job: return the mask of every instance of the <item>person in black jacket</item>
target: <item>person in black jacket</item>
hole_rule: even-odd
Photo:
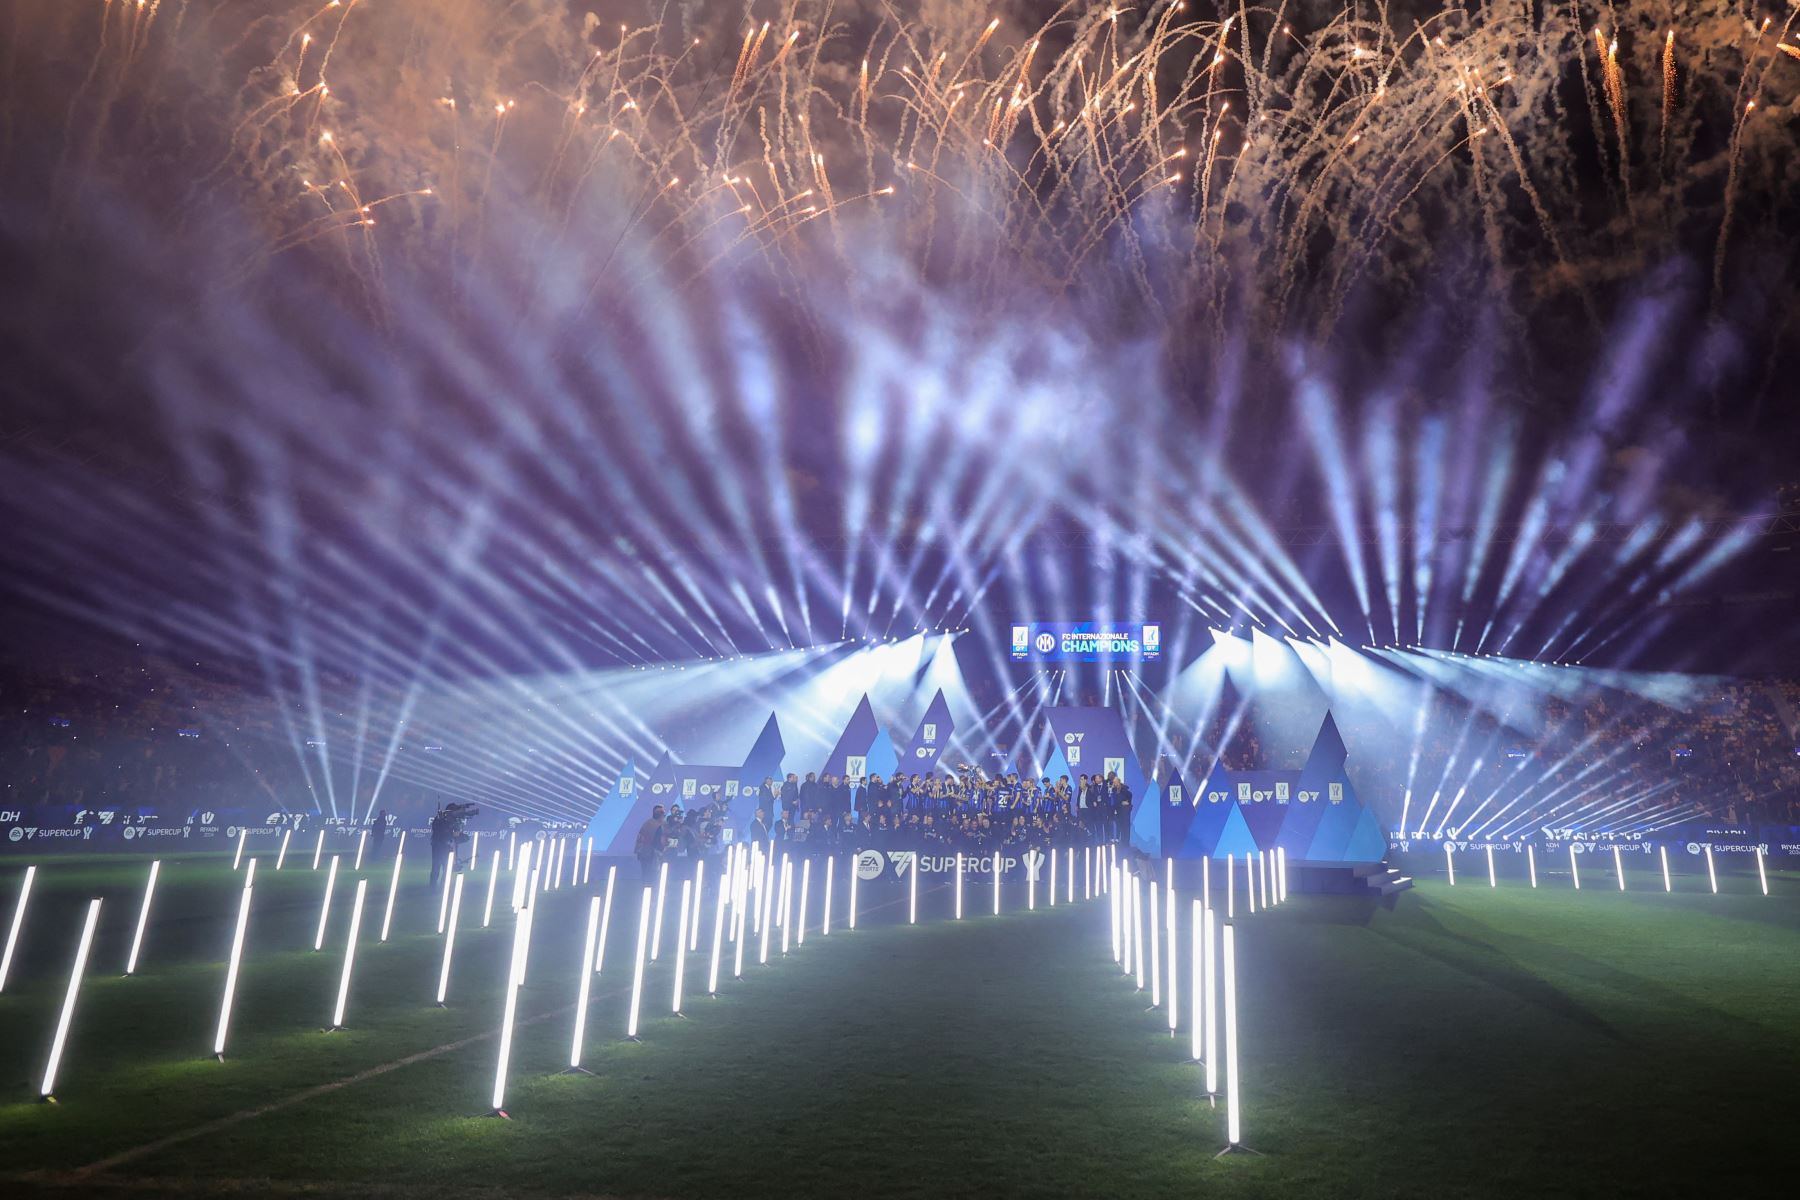
[[[751,844],[766,843],[770,840],[770,832],[767,822],[767,810],[761,807],[757,807],[752,820],[743,832],[743,838]]]

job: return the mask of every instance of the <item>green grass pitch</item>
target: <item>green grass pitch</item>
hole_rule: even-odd
[[[368,905],[345,1029],[328,1034],[356,875],[341,872],[325,952],[311,950],[324,874],[297,853],[279,874],[261,864],[226,1060],[209,1055],[240,879],[217,857],[167,860],[138,975],[122,979],[145,863],[53,858],[41,864],[17,961],[0,1002],[0,1186],[4,1194],[526,1196],[1467,1196],[1773,1194],[1790,1174],[1800,1053],[1800,880],[1729,877],[1716,897],[1691,875],[1671,895],[1546,878],[1544,886],[1428,883],[1392,904],[1309,895],[1238,922],[1244,1141],[1264,1154],[1215,1160],[1225,1128],[1179,1038],[1111,962],[1104,900],[1024,912],[1022,889],[995,919],[988,891],[971,883],[964,922],[952,923],[947,890],[922,892],[918,927],[907,926],[904,894],[865,889],[860,928],[846,930],[841,870],[831,937],[812,924],[805,944],[759,968],[752,942],[741,982],[725,967],[718,997],[705,996],[712,904],[687,970],[687,1020],[670,1017],[674,899],[662,959],[647,974],[641,1042],[623,1040],[637,919],[635,870],[621,872],[604,971],[594,983],[583,1075],[565,1075],[588,889],[564,887],[541,900],[506,1100],[512,1121],[486,1118],[512,920],[503,876],[492,929],[479,929],[486,874],[466,890],[447,1008],[436,1007],[438,897],[409,863],[388,944],[377,943],[389,866],[370,864]],[[52,1106],[35,1099],[86,897],[106,898]],[[20,867],[0,868],[0,923],[10,919]]]

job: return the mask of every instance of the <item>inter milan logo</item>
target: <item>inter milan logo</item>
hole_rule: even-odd
[[[1056,643],[1054,635],[1048,632],[1038,634],[1034,644],[1039,653],[1049,653],[1055,649]]]

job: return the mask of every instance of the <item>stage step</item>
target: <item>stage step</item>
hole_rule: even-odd
[[[1389,876],[1379,882],[1378,891],[1383,896],[1392,896],[1409,889],[1414,885],[1411,877],[1399,875],[1395,872],[1390,871]]]

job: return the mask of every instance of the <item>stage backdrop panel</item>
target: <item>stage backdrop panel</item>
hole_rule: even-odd
[[[1346,772],[1346,751],[1334,720],[1327,714],[1306,762],[1299,771],[1231,771],[1217,765],[1193,794],[1172,795],[1158,807],[1158,849],[1146,852],[1181,858],[1238,856],[1283,848],[1290,860],[1318,864],[1355,864],[1381,861],[1388,849],[1387,837],[1372,813],[1360,802]],[[1134,829],[1134,844],[1149,841]]]

